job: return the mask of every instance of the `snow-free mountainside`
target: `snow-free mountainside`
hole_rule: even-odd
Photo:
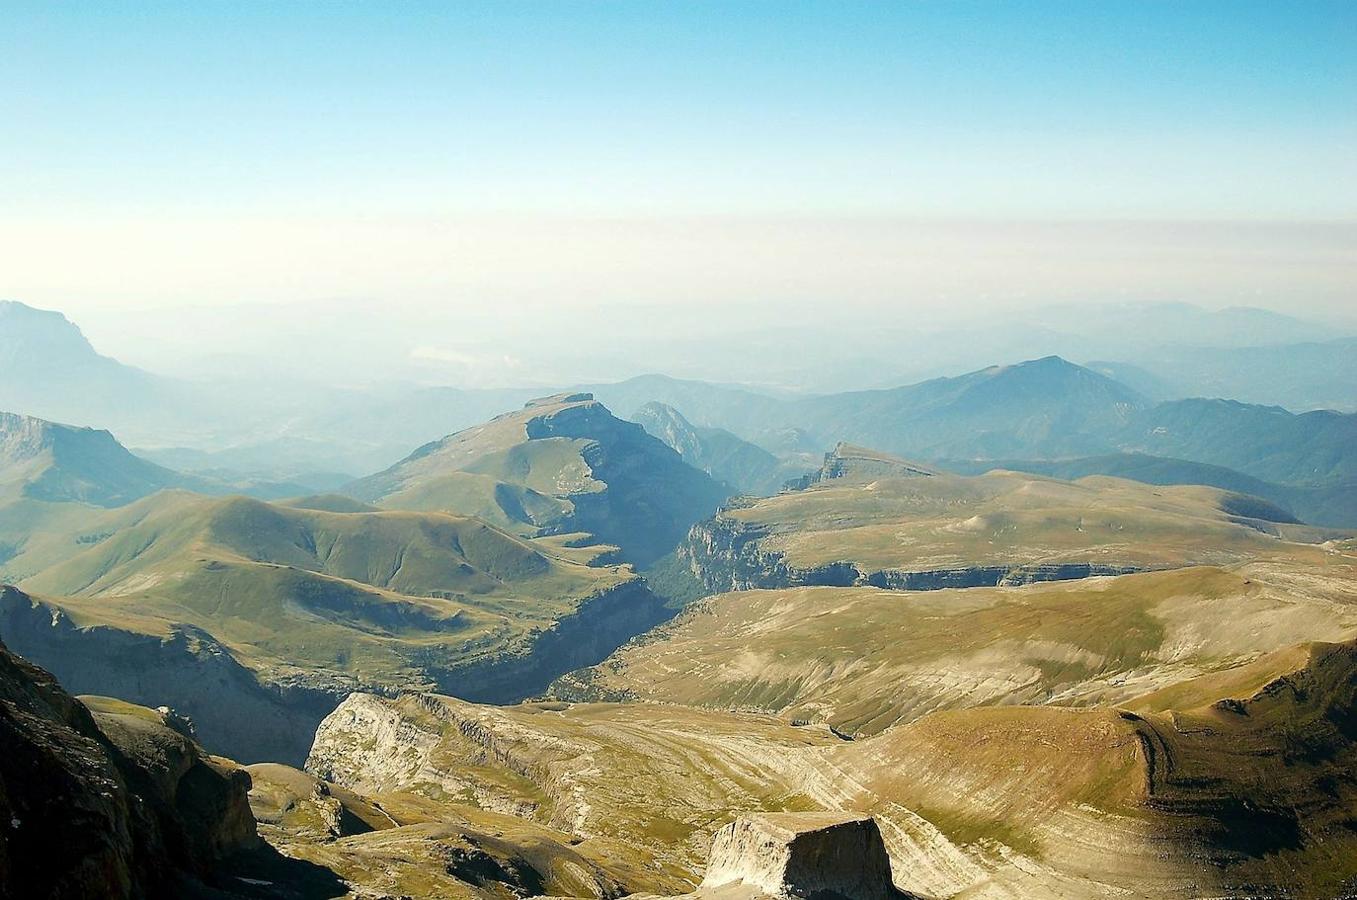
[[[59,314],[0,305],[0,369],[0,583],[0,896],[20,898],[444,898],[579,897],[1112,898],[1357,897],[1357,414],[1172,395],[1184,375],[1166,364],[1162,382],[1126,365],[1041,357],[883,389],[816,395],[651,376],[557,390],[326,395],[331,417],[298,413],[284,392],[255,411],[278,425],[266,446],[220,439],[241,427],[205,387],[134,370],[100,354]]]

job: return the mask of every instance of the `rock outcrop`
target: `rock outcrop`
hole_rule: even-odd
[[[785,488],[789,490],[803,490],[815,484],[833,480],[867,481],[882,478],[907,478],[936,476],[936,470],[902,458],[870,449],[841,442],[831,451],[826,453],[821,469],[787,482]]]
[[[773,813],[743,817],[722,828],[714,839],[708,869],[701,886],[703,890],[738,884],[778,898],[807,898],[811,900],[882,900],[904,896],[893,887],[889,857],[874,818],[844,813],[827,812],[823,813]]]
[[[957,566],[941,568],[901,569],[864,567],[848,560],[803,568],[788,561],[784,552],[764,548],[765,539],[773,533],[770,527],[720,515],[694,526],[676,554],[709,593],[809,586],[869,586],[895,590],[935,590],[951,588],[1008,586],[1094,577],[1123,575],[1146,571],[1149,567],[1108,563],[1045,563]]]
[[[159,712],[114,701],[95,702],[95,713],[59,686],[52,676],[0,646],[0,856],[0,897],[74,900],[186,896],[228,856],[256,846],[255,823],[248,806],[249,776],[230,762],[210,757]]]
[[[459,898],[482,900],[545,896],[610,900],[632,892],[611,872],[606,852],[585,846],[579,838],[514,817],[496,814],[452,798],[416,799],[411,795],[370,798],[289,767],[266,764],[249,767],[254,783],[250,798],[264,838],[286,858],[320,867],[343,880],[344,896],[367,898]],[[278,882],[271,880],[268,897],[336,897],[338,892],[277,893]],[[257,871],[245,876],[268,881],[270,873]]]
[[[479,706],[444,697],[410,693],[394,700],[364,695],[351,696],[319,728],[306,771],[355,793],[381,798],[385,809],[412,794],[436,803],[466,803],[482,811],[529,822],[573,836],[567,843],[614,871],[632,891],[676,896],[692,889],[700,879],[715,830],[737,810],[781,810],[790,802],[804,803],[796,773],[778,774],[770,764],[808,749],[841,743],[826,728],[797,728],[770,717],[723,714],[671,706],[535,703],[506,707]]]

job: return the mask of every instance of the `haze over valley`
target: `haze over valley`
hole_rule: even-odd
[[[19,5],[0,11],[0,106],[14,135],[0,149],[0,573],[0,900],[619,900],[1117,900],[1357,898],[1357,141],[1357,17],[1347,4],[928,4],[288,3],[263,5]]]

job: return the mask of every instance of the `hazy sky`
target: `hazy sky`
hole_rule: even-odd
[[[280,324],[353,338],[389,333],[392,358],[532,357],[528,334],[544,323],[593,317],[604,332],[617,309],[650,327],[698,332],[711,319],[798,321],[824,307],[900,318],[1070,300],[1165,299],[1335,314],[1353,304],[1357,261],[1357,3],[616,2],[10,3],[0,10],[0,296],[67,311],[100,344],[150,366],[210,350],[244,352]]]

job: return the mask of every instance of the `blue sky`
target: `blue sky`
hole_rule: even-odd
[[[0,15],[0,107],[7,137],[0,146],[4,202],[31,211],[193,209],[418,213],[485,210],[644,214],[781,212],[1118,218],[1347,219],[1357,212],[1357,3],[650,3],[544,3],[7,3]]]
[[[136,2],[8,2],[0,5],[0,296],[69,312],[101,346],[150,367],[218,352],[244,352],[288,328],[356,328],[360,342],[398,318],[404,330],[389,339],[391,358],[502,358],[501,342],[525,359],[567,324],[597,335],[590,322],[624,308],[649,332],[769,321],[815,323],[828,307],[899,325],[927,314],[1010,312],[1026,305],[1138,301],[1260,305],[1294,313],[1349,313],[1357,280],[1357,3],[1291,2],[615,2]]]

